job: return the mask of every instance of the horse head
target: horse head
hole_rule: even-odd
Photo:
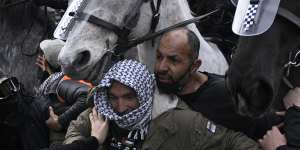
[[[105,66],[103,57],[106,53],[114,48],[119,38],[116,32],[111,31],[111,30],[101,26],[98,26],[96,22],[91,22],[90,19],[98,18],[115,26],[120,28],[125,28],[128,26],[123,26],[125,18],[130,16],[132,11],[137,10],[149,9],[151,5],[147,5],[149,8],[144,8],[145,0],[91,0],[87,4],[85,0],[77,0],[71,4],[71,6],[79,8],[78,12],[67,11],[66,15],[77,15],[81,13],[85,13],[85,16],[76,16],[74,20],[71,28],[68,34],[68,38],[65,45],[59,55],[59,61],[62,66],[62,71],[74,78],[94,81],[99,75],[100,70]],[[147,14],[142,11],[135,13],[132,20],[133,28],[128,37],[134,37],[139,34],[145,34],[149,30],[151,19],[147,20],[142,18],[152,18],[151,9],[148,14]]]
[[[239,113],[257,118],[267,112],[277,110],[283,107],[282,100],[288,90],[296,86],[300,86],[300,69],[295,65],[300,63],[300,53],[296,54],[300,49],[300,28],[286,18],[278,15],[271,27],[267,31],[260,35],[245,37],[241,37],[235,54],[234,54],[232,63],[227,73],[227,85],[233,96]],[[287,1],[282,1],[281,6],[292,12],[298,16],[300,16],[300,12],[293,8],[297,2]],[[290,81],[290,85],[285,81]]]
[[[101,78],[102,71],[108,57],[104,57],[113,49],[119,51],[125,49],[122,43],[126,43],[126,39],[132,41],[137,41],[143,37],[149,35],[153,29],[156,33],[173,25],[192,18],[188,4],[186,0],[98,0],[91,0],[87,3],[84,2],[88,0],[74,0],[66,12],[62,20],[64,20],[65,16],[71,17],[65,22],[61,21],[54,35],[68,35],[67,41],[59,56],[59,60],[62,66],[63,72],[74,78],[95,81]],[[186,26],[196,33],[200,41],[200,49],[199,56],[201,57],[203,64],[200,68],[203,71],[224,74],[228,66],[227,62],[221,52],[217,49],[213,49],[204,39],[199,32],[194,24]],[[138,43],[138,52],[139,60],[148,66],[150,70],[153,70],[155,61],[155,50],[158,45],[158,38],[152,38],[154,39]],[[157,21],[156,27],[153,28],[153,23]],[[72,11],[72,8],[76,8],[80,11]],[[154,17],[158,17],[160,19],[155,21]],[[67,34],[59,31],[68,31]],[[125,31],[129,28],[129,32]],[[71,28],[68,26],[74,26]]]

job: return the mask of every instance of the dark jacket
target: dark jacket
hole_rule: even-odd
[[[160,150],[164,150],[168,149],[177,150],[187,149],[189,150],[210,149],[214,150],[218,149],[243,150],[255,150],[259,149],[259,148],[256,142],[248,138],[243,134],[238,132],[234,132],[223,127],[218,125],[214,125],[212,122],[205,118],[199,113],[190,110],[187,105],[180,100],[176,108],[168,110],[151,121],[149,133],[143,143],[142,149]],[[90,109],[85,111],[78,117],[76,121],[72,121],[68,129],[64,143],[68,144],[72,143],[76,141],[85,139],[90,136],[90,123],[88,115],[91,111]],[[215,127],[215,130],[210,128],[211,127]]]
[[[78,82],[74,80],[63,80],[58,84],[57,89],[57,93],[60,97],[64,99],[64,105],[69,106],[67,110],[59,116],[58,120],[61,125],[63,128],[67,128],[69,124],[71,121],[76,119],[78,115],[86,109],[88,108],[87,99],[87,97],[90,87],[84,84]]]
[[[285,124],[284,127],[285,136],[287,140],[287,145],[282,146],[276,149],[279,150],[299,150],[300,148],[300,107],[294,106],[292,107],[291,107],[287,110],[284,123]]]
[[[99,145],[97,140],[96,138],[91,136],[92,137],[89,137],[83,140],[79,140],[74,142],[70,144],[66,144],[62,145],[62,144],[53,145],[49,148],[41,149],[44,150],[95,150],[97,149]]]

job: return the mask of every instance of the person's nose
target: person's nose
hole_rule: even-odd
[[[115,108],[117,112],[122,113],[126,111],[127,111],[127,106],[124,100],[120,99],[119,98],[116,102],[116,108]]]
[[[165,59],[163,59],[159,62],[158,67],[158,71],[162,73],[165,72],[169,71],[168,70],[168,61]]]

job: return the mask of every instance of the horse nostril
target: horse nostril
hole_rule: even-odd
[[[87,51],[83,51],[78,54],[74,62],[73,61],[73,65],[77,68],[78,67],[85,66],[89,61],[91,56],[90,52],[86,50]]]
[[[252,87],[253,88],[251,94],[250,98],[251,97],[250,101],[248,101],[249,106],[250,110],[252,107],[253,111],[263,112],[266,111],[266,110],[273,98],[273,92],[272,87],[268,82],[263,80],[259,80],[254,83]]]

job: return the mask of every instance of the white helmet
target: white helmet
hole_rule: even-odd
[[[280,1],[281,0],[231,0],[233,4],[237,4],[237,8],[235,14],[235,16],[233,22],[232,29],[235,34],[242,36],[252,36],[261,34],[268,30],[273,23],[279,7]]]

